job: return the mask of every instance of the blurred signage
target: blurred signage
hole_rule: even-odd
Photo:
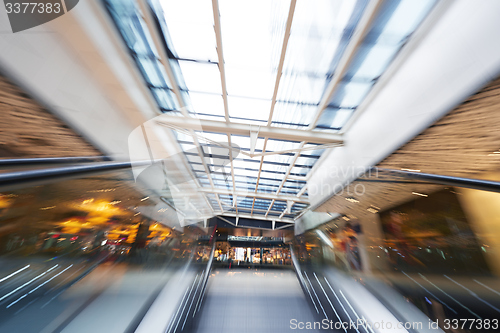
[[[228,236],[228,241],[261,241],[263,237],[261,236]]]

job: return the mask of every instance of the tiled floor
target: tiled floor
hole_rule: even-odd
[[[297,329],[292,329],[291,320],[295,319],[299,322],[314,322],[315,320],[294,272],[285,270],[266,270],[243,269],[239,270],[215,270],[209,280],[209,285],[197,326],[197,332],[204,333],[244,333],[271,332],[276,333],[297,331]],[[308,330],[298,330],[302,332],[312,332]]]

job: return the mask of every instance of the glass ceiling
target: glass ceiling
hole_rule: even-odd
[[[182,101],[191,117],[226,122],[224,98],[226,96],[229,123],[238,123],[285,128],[301,131],[319,131],[336,134],[345,125],[398,53],[433,7],[437,0],[386,0],[375,14],[367,33],[355,51],[326,108],[322,110],[319,106],[356,29],[365,15],[369,0],[297,0],[290,27],[288,43],[283,57],[283,47],[292,0],[214,0],[220,12],[213,14],[213,0],[150,0],[150,5],[165,41],[164,46],[176,82],[170,82],[151,36],[150,27],[145,22],[135,0],[104,0],[107,8],[162,112],[182,116],[179,100],[172,91],[175,84],[180,88]],[[176,136],[201,190],[205,193],[214,214],[228,214],[251,215],[255,218],[292,221],[308,208],[306,182],[310,171],[326,147],[314,143],[258,137],[252,158],[250,137],[224,133],[195,133],[211,141],[199,140],[203,155],[195,148],[199,139],[176,131]],[[217,146],[212,141],[229,144],[229,139],[242,150],[237,156],[216,156]],[[220,17],[220,32],[216,27],[214,17]],[[221,48],[217,47],[217,31],[221,37]],[[218,50],[223,56],[223,63],[219,63]],[[289,151],[281,154],[271,153]],[[226,91],[222,88],[225,81]]]

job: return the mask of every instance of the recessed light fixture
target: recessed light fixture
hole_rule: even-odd
[[[428,195],[426,194],[424,194],[416,192],[412,192],[413,195],[416,195],[424,197],[428,197]]]
[[[402,171],[415,172],[420,172],[421,170],[414,169],[402,168],[401,169]]]

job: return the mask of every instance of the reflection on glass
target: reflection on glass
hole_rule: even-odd
[[[199,228],[190,226],[181,227],[175,209],[152,196],[143,194],[146,189],[130,181],[133,176],[128,172],[115,172],[110,174],[56,182],[50,184],[6,191],[0,193],[0,283],[1,331],[40,332],[60,315],[63,308],[75,309],[75,305],[91,304],[97,293],[113,287],[118,296],[126,292],[133,294],[137,302],[143,302],[133,289],[126,291],[119,281],[129,281],[148,298],[155,289],[165,284],[169,275],[186,264],[191,257],[195,263],[206,264],[210,254],[210,246],[198,243],[198,237],[206,233]],[[44,319],[32,320],[34,315],[44,312]],[[154,276],[154,282],[148,281]]]
[[[497,209],[498,193],[450,188],[446,188],[426,194],[415,192],[410,200],[380,212],[373,207],[358,219],[352,215],[342,215],[323,225],[296,238],[293,247],[302,266],[307,271],[328,271],[333,269],[337,274],[354,277],[359,282],[402,322],[414,320],[415,307],[446,332],[486,332],[498,326],[498,315],[500,311],[500,280],[497,273],[498,262],[495,250],[498,241],[491,237],[492,226],[498,222],[482,211],[491,213]],[[469,319],[467,326],[453,325]],[[487,220],[489,233],[485,233],[483,223]],[[411,194],[411,185],[405,185]],[[482,323],[488,323],[486,329]]]

